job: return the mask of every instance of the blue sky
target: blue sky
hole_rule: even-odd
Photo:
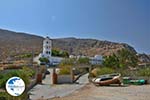
[[[5,29],[21,32],[26,32],[37,35],[44,36],[48,34],[51,38],[71,37],[86,38],[93,38],[101,40],[105,40],[117,42],[124,42],[129,44],[134,47],[137,51],[141,53],[145,52],[150,54],[150,0],[0,0],[0,28]]]

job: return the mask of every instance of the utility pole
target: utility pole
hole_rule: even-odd
[[[34,52],[32,47],[32,52],[31,63],[32,68],[33,67],[34,57]]]

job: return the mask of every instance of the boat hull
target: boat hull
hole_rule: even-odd
[[[95,84],[102,86],[107,86],[111,84],[117,84],[121,85],[121,83],[120,79],[116,78],[116,79],[107,80],[105,81],[95,82]]]
[[[113,75],[108,76],[110,75],[105,76],[103,75],[102,77],[96,78],[93,80],[93,83],[97,85],[103,86],[107,86],[111,84],[117,84],[121,85],[120,76],[121,76],[119,73],[118,75],[114,76],[116,75],[111,76]]]

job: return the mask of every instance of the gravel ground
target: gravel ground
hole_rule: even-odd
[[[104,86],[103,87],[101,86],[97,87],[90,83],[91,84],[88,84],[82,88],[76,91],[70,95],[66,96],[67,97],[58,98],[48,99],[51,100],[150,100],[150,85],[134,86],[118,87],[120,86],[106,86],[108,87]]]

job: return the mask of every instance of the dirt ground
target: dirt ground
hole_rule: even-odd
[[[96,86],[91,83],[88,84],[82,88],[76,91],[68,96],[64,97],[59,97],[51,99],[48,100],[150,100],[150,85],[132,86],[134,85],[126,86],[98,86],[98,87]]]

